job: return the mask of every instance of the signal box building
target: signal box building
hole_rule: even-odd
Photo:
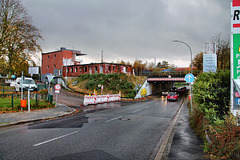
[[[77,77],[78,75],[85,74],[101,73],[105,74],[112,73],[124,73],[130,75],[131,75],[132,68],[131,65],[125,65],[113,63],[99,63],[81,64],[82,60],[82,59],[78,58],[81,56],[86,55],[80,51],[67,49],[62,47],[60,50],[51,52],[43,53],[42,54],[42,78],[43,82],[44,80],[48,74],[52,74],[56,76],[57,77],[61,76],[66,77]]]

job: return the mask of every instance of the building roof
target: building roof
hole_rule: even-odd
[[[67,49],[63,47],[61,47],[60,50],[50,52],[42,53],[43,54],[49,54],[62,51],[64,50],[69,51],[71,51],[78,56],[86,55],[88,54],[82,53],[81,52],[81,51],[69,49]]]
[[[93,65],[99,65],[104,64],[112,65],[116,65],[120,66],[118,65],[126,66],[130,66],[132,65],[128,65],[113,63],[108,63],[102,62],[104,63],[96,63],[82,64],[72,65],[68,65],[68,67],[76,66],[80,66]],[[65,65],[64,67],[66,67]]]

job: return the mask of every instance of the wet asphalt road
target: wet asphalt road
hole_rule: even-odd
[[[157,143],[161,137],[170,120],[176,112],[180,105],[180,101],[176,102],[167,102],[166,99],[157,98],[144,102],[134,103],[130,105],[126,105],[122,106],[120,102],[115,103],[116,107],[111,109],[81,113],[60,119],[10,127],[0,130],[0,159],[56,159],[54,160],[69,159],[120,159],[124,160],[131,159],[148,159],[154,149]]]

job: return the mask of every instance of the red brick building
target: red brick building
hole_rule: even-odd
[[[114,73],[124,73],[130,75],[132,74],[132,69],[131,65],[125,65],[113,63],[92,63],[88,64],[76,65],[67,66],[67,70],[65,65],[63,68],[63,76],[66,77],[66,70],[67,72],[67,77],[75,77],[81,74],[88,74],[101,73],[105,74]]]
[[[63,75],[65,77],[75,77],[81,74],[86,74],[101,73],[105,74],[112,73],[124,73],[130,75],[132,74],[132,69],[131,65],[126,65],[111,63],[97,63],[85,64],[81,64],[82,60],[78,58],[81,56],[86,55],[86,54],[81,53],[81,51],[66,49],[67,48],[62,48],[58,51],[48,52],[46,53],[42,53],[42,79],[44,79],[45,78],[47,74],[54,74],[55,76],[59,76]]]
[[[51,74],[57,74],[61,75],[61,71],[63,66],[68,65],[76,65],[80,64],[81,60],[80,58],[79,60],[79,56],[85,55],[87,55],[80,52],[81,51],[66,49],[67,48],[62,48],[58,51],[55,51],[46,53],[42,53],[42,75]]]

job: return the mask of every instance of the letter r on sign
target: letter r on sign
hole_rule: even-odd
[[[235,10],[234,13],[233,20],[239,20],[239,16],[240,12],[239,10]]]

